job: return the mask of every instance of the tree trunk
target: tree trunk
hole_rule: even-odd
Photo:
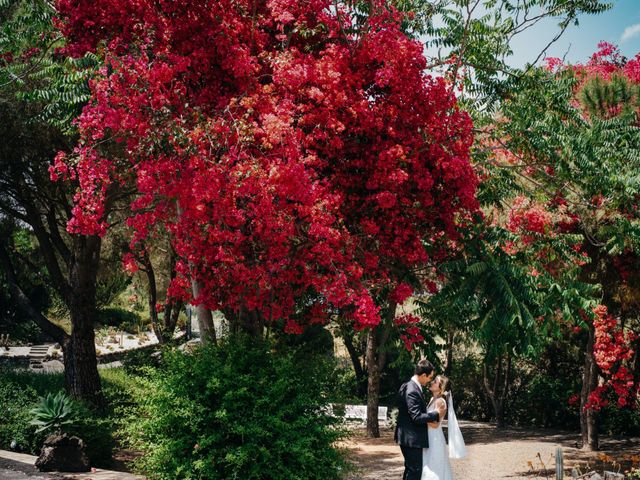
[[[98,268],[101,239],[96,236],[76,236],[73,240],[73,250],[74,258],[70,275],[71,297],[68,302],[70,312],[72,328],[71,337],[64,343],[65,382],[68,393],[73,396],[90,402],[98,406],[104,405],[104,398],[102,394],[100,378],[98,374],[94,330],[96,280]]]
[[[38,324],[41,328],[62,346],[65,366],[65,387],[69,394],[101,407],[104,403],[97,367],[94,330],[96,282],[101,244],[100,238],[96,236],[84,236],[74,235],[72,239],[72,248],[69,260],[69,279],[67,284],[66,278],[53,276],[58,279],[55,286],[69,309],[71,320],[71,334],[69,335],[58,326],[52,323],[38,311],[34,307],[19,286],[11,261],[5,246],[0,244],[0,260],[11,288],[12,297]],[[48,269],[53,268],[47,263]],[[41,243],[40,248],[44,248]]]
[[[215,345],[217,341],[212,312],[201,303],[195,305],[194,304],[200,333],[200,338],[202,343],[212,343]],[[198,298],[202,289],[202,285],[192,275],[191,280],[192,294],[195,302]],[[182,209],[178,202],[176,205],[178,216],[182,216]],[[191,269],[193,267],[190,261],[189,265]]]
[[[447,361],[444,371],[445,376],[450,377],[452,373],[453,363],[453,353],[455,341],[455,332],[451,329],[447,334],[446,351],[447,355],[446,356]]]
[[[216,334],[213,319],[212,312],[204,305],[202,303],[195,305],[195,306],[201,341],[204,343],[212,343],[215,345],[217,342]],[[191,282],[194,301],[199,297],[202,287],[200,283],[193,278]]]
[[[379,349],[377,333],[375,328],[371,328],[367,335],[367,349],[366,353],[368,380],[367,397],[367,419],[366,424],[367,436],[375,438],[380,438],[378,413],[380,386],[380,372],[378,360],[376,355]]]
[[[239,311],[235,311],[230,308],[223,309],[224,316],[229,323],[229,331],[231,335],[243,334],[258,339],[264,338],[265,334],[265,328],[266,324],[271,324],[271,322],[266,322],[264,317],[255,309],[249,311],[245,306],[240,306]]]
[[[164,318],[162,328],[164,333],[169,339],[173,338],[173,337],[180,313],[183,307],[183,303],[179,301],[174,303],[170,302],[165,304]]]
[[[346,328],[341,328],[340,331],[351,360],[356,378],[357,387],[357,396],[360,398],[364,398],[367,394],[368,384],[366,371],[361,362],[360,357],[361,354],[357,351],[352,338]]]
[[[380,382],[382,372],[386,363],[386,350],[388,338],[392,327],[396,309],[396,303],[390,302],[385,315],[378,326],[369,330],[367,334],[366,363],[368,379],[367,390],[367,420],[366,424],[367,436],[374,438],[380,438],[378,412],[380,392]]]
[[[20,286],[8,253],[0,240],[0,264],[5,274],[6,279],[9,286],[9,292],[13,301],[48,335],[62,346],[69,337],[61,327],[53,323],[48,319],[37,309],[33,305],[31,301]]]
[[[598,368],[594,356],[594,351],[595,331],[594,327],[590,323],[589,328],[589,335],[586,347],[583,374],[583,383],[581,393],[581,405],[580,416],[582,443],[583,450],[588,451],[595,451],[599,449],[598,421],[597,412],[590,408],[586,408],[590,394],[598,387]]]
[[[502,371],[503,367],[503,358],[501,354],[497,359],[492,387],[489,381],[489,373],[486,361],[483,366],[483,385],[490,399],[494,412],[497,428],[504,428],[506,425],[504,410],[504,406],[508,395],[511,363],[511,355],[507,352],[505,372],[503,377]]]
[[[165,344],[166,341],[163,330],[158,319],[157,300],[157,287],[155,271],[146,248],[145,247],[138,260],[142,263],[143,267],[142,271],[146,274],[147,278],[148,307],[152,328],[158,340],[159,344]]]

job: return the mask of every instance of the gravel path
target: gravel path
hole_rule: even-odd
[[[640,439],[603,439],[603,448],[601,452],[589,454],[576,449],[579,435],[575,433],[536,429],[509,429],[500,431],[490,424],[461,421],[461,426],[468,449],[468,457],[462,460],[452,460],[452,466],[456,480],[536,479],[555,477],[555,452],[557,447],[562,447],[565,455],[565,467],[584,466],[588,460],[591,465],[603,463],[597,459],[605,454],[620,459],[625,456],[640,455]],[[365,439],[363,430],[356,430],[347,447],[352,451],[352,458],[359,470],[349,480],[401,480],[403,470],[403,460],[398,446],[394,444],[392,431],[388,430],[381,432],[381,439]]]

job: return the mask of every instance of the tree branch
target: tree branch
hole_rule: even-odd
[[[0,264],[5,273],[5,276],[9,285],[11,295],[15,302],[39,325],[42,330],[53,338],[58,343],[63,344],[68,335],[61,327],[53,323],[43,315],[39,310],[34,307],[32,302],[20,287],[14,270],[7,251],[4,244],[0,241]]]

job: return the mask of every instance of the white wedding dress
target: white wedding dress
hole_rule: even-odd
[[[453,480],[452,471],[449,459],[449,453],[447,444],[442,427],[442,421],[440,421],[437,428],[428,427],[428,432],[429,448],[423,449],[423,467],[421,480]],[[427,408],[429,412],[435,411],[435,403],[432,400]]]

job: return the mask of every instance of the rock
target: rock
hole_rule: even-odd
[[[595,472],[594,471],[590,472],[580,475],[578,473],[574,468],[572,472],[572,478],[578,479],[581,480],[603,480],[602,476]]]
[[[604,473],[604,480],[624,480],[625,478],[624,474],[614,472],[606,471]]]
[[[603,480],[602,477],[602,476],[595,472],[593,472],[589,474],[587,475],[589,476],[583,477],[587,480]]]
[[[35,465],[39,471],[78,472],[86,472],[90,471],[90,467],[89,460],[85,452],[84,442],[79,438],[65,433],[61,434],[53,434],[46,438],[40,455],[36,460]]]

